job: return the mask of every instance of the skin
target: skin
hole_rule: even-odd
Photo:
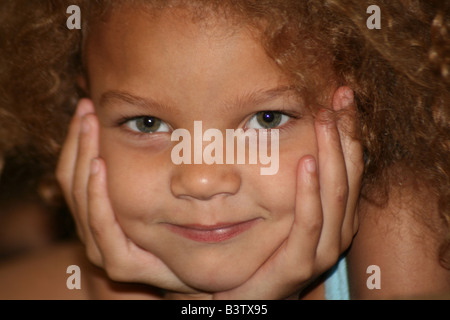
[[[446,235],[438,209],[436,195],[426,186],[417,184],[410,175],[401,180],[401,184],[392,185],[388,203],[381,208],[365,201],[361,201],[359,209],[360,217],[360,227],[347,256],[351,299],[450,299],[450,271],[439,264],[439,248]],[[378,265],[381,288],[370,290],[366,284],[367,279],[372,275],[365,271],[371,265]]]
[[[278,91],[268,97],[263,92],[290,85],[283,74],[267,56],[259,43],[248,29],[231,30],[227,22],[217,20],[213,28],[205,29],[205,24],[192,22],[180,13],[168,12],[151,19],[145,14],[129,9],[114,13],[106,23],[93,27],[88,40],[86,54],[89,73],[89,90],[92,101],[81,100],[64,147],[57,174],[76,219],[80,236],[86,245],[87,254],[91,261],[105,269],[113,280],[141,282],[166,289],[166,298],[285,298],[307,286],[309,282],[333,265],[340,253],[347,248],[356,230],[355,209],[362,169],[362,153],[359,144],[343,134],[339,135],[337,124],[326,120],[326,112],[320,113],[316,120],[297,99],[285,91]],[[170,131],[139,135],[121,121],[122,117],[153,116],[160,118],[171,128],[186,128],[192,132],[194,120],[203,120],[203,128],[229,129],[246,128],[256,112],[281,109],[293,115],[280,129],[280,162],[278,174],[271,176],[260,176],[260,165],[174,165],[169,156],[174,145],[170,140]],[[193,224],[212,225],[223,222],[238,222],[256,220],[252,228],[234,238],[218,243],[201,243],[183,238],[167,228],[167,224]],[[353,107],[353,94],[348,88],[333,88],[328,102],[334,110]],[[118,91],[155,102],[144,107],[118,99],[105,99],[105,93]],[[345,119],[347,128],[355,127],[354,120]]]

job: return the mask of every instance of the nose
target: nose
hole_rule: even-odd
[[[228,196],[236,194],[239,190],[241,185],[241,179],[239,173],[231,165],[225,165],[191,164],[189,165],[184,164],[177,166],[174,174],[171,179],[171,190],[174,196],[178,198],[204,200],[208,200],[216,196],[221,195]]]

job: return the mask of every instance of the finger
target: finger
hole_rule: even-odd
[[[313,156],[305,156],[300,160],[297,178],[297,183],[295,213],[293,225],[291,231],[287,240],[285,249],[288,255],[294,258],[292,267],[300,268],[313,267],[315,266],[311,263],[316,259],[317,249],[322,233],[324,220],[320,195],[320,190],[317,163]]]
[[[76,111],[71,121],[66,139],[62,147],[56,171],[57,178],[62,188],[67,199],[68,205],[72,208],[72,197],[67,195],[71,194],[72,183],[76,159],[78,152],[78,141],[82,117],[87,114],[93,112],[93,107],[89,99],[81,99],[78,104]]]
[[[296,205],[293,225],[287,239],[265,264],[245,283],[239,287],[232,290],[214,295],[218,299],[273,299],[273,297],[284,298],[289,296],[305,287],[316,275],[324,271],[315,269],[316,250],[320,238],[322,227],[322,214],[316,160],[311,156],[305,156],[300,161],[297,176]]]
[[[98,124],[96,116],[93,114],[88,114],[82,118],[79,138],[77,159],[75,165],[73,182],[72,187],[72,191],[74,207],[74,213],[78,218],[80,224],[80,228],[83,235],[82,241],[83,240],[88,250],[95,244],[93,241],[89,228],[87,217],[87,191],[91,160],[98,156]]]
[[[81,99],[78,104],[75,114],[71,121],[66,139],[62,147],[56,171],[56,176],[62,190],[67,203],[73,214],[74,208],[72,193],[72,186],[76,160],[78,152],[78,146],[81,122],[82,117],[87,114],[93,112],[93,105],[91,101],[87,99]],[[80,224],[77,215],[73,215],[77,226]],[[79,227],[77,230],[80,231]]]
[[[347,204],[348,188],[347,173],[339,135],[335,121],[329,118],[326,112],[320,112],[316,120],[315,125],[318,148],[319,173],[320,191],[323,215],[324,220],[321,237],[318,247],[318,256],[321,264],[328,264],[332,261],[336,261],[341,251],[341,230],[345,215],[345,209]]]
[[[115,255],[123,256],[124,259],[128,259],[128,240],[117,221],[112,208],[108,194],[107,187],[107,182],[105,165],[102,159],[96,158],[91,161],[90,177],[88,187],[88,223],[95,242],[100,250],[104,266],[117,264]]]
[[[333,109],[341,114],[337,122],[345,163],[349,188],[346,212],[342,228],[342,249],[346,249],[350,244],[353,237],[357,230],[358,222],[358,216],[356,213],[356,208],[360,193],[361,180],[364,168],[362,145],[358,133],[359,123],[356,111],[356,106],[354,100],[354,92],[348,87],[340,87],[336,92],[333,98]]]

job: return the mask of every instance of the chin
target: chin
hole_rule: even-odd
[[[213,247],[194,250],[185,250],[167,255],[167,250],[160,258],[183,283],[196,290],[207,293],[227,291],[238,287],[247,281],[265,262],[272,252],[263,250],[256,250],[243,252],[232,250],[225,250],[213,246]],[[172,259],[175,255],[178,259]]]
[[[252,269],[246,268],[246,270],[232,268],[232,269],[224,267],[222,268],[202,268],[191,270],[185,269],[179,276],[187,285],[200,291],[210,293],[227,291],[236,288],[244,283],[253,275],[257,268]]]
[[[139,246],[155,255],[186,285],[201,292],[210,293],[227,291],[238,287],[248,281],[274,253],[286,238],[292,224],[292,219],[283,219],[280,224],[270,225],[270,229],[264,229],[262,223],[251,230],[234,238],[221,243],[207,244],[181,238],[164,228],[157,226],[153,229],[134,223],[127,224],[119,221],[126,233],[133,236],[129,238]]]

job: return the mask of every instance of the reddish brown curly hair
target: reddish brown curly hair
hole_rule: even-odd
[[[360,123],[360,137],[366,158],[361,197],[379,205],[386,203],[392,185],[401,183],[402,177],[413,176],[415,181],[437,197],[443,228],[448,231],[450,220],[450,141],[449,109],[450,95],[450,5],[449,1],[431,0],[316,0],[312,1],[286,0],[230,0],[164,1],[50,0],[46,1],[4,0],[0,5],[0,115],[0,152],[7,156],[40,160],[28,162],[34,165],[39,164],[42,175],[52,172],[72,114],[79,98],[87,94],[77,86],[75,79],[83,74],[82,43],[91,21],[103,17],[117,5],[142,3],[159,10],[167,6],[188,5],[198,18],[211,11],[262,30],[262,42],[268,53],[291,78],[302,97],[312,106],[320,104],[320,93],[331,84],[350,86],[354,91]],[[83,30],[67,30],[67,7],[74,4],[82,8]],[[381,11],[381,29],[368,29],[365,23],[369,15],[365,10],[371,5],[378,5]],[[442,246],[441,257],[449,265],[449,237]]]

